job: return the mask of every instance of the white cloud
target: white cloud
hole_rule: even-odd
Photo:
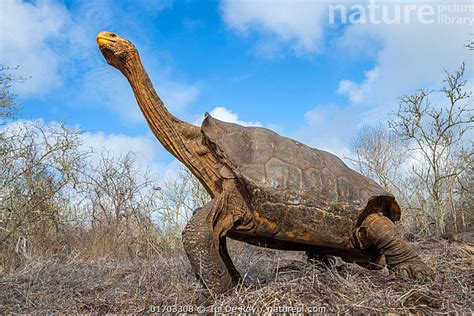
[[[361,103],[365,99],[366,95],[374,82],[378,79],[379,73],[379,68],[374,68],[374,69],[366,72],[364,77],[364,81],[362,83],[358,84],[350,80],[341,80],[337,92],[340,94],[345,95],[349,98],[352,103]]]
[[[443,69],[454,70],[458,68],[463,61],[467,61],[467,78],[472,79],[472,54],[465,46],[466,42],[473,36],[470,32],[471,28],[466,24],[442,24],[436,22],[432,24],[422,24],[416,19],[412,19],[409,24],[390,24],[371,25],[353,24],[348,27],[341,38],[337,50],[352,49],[359,50],[359,55],[364,55],[366,47],[379,47],[375,57],[375,65],[372,69],[367,71],[363,80],[359,82],[348,79],[341,80],[339,87],[339,92],[347,96],[351,102],[369,105],[373,108],[374,113],[386,112],[397,104],[397,98],[405,94],[412,93],[420,88],[432,88],[438,86],[445,76]],[[467,16],[468,12],[460,12],[456,15]],[[393,7],[397,3],[388,3],[385,5]],[[438,2],[433,2],[433,7]]]
[[[88,163],[92,166],[97,166],[102,157],[109,158],[122,158],[130,154],[136,164],[141,175],[150,172],[153,177],[162,181],[177,178],[179,169],[183,166],[178,160],[165,150],[153,134],[150,132],[144,135],[133,136],[124,134],[105,133],[101,131],[95,132],[83,132],[78,136],[81,143],[79,150],[88,153]],[[50,130],[59,130],[59,123],[54,121],[46,122],[41,119],[37,120],[16,120],[5,125],[0,130],[9,133],[21,133],[32,129],[31,126],[37,126],[46,132]],[[222,107],[217,107],[211,111],[211,115],[222,120],[247,126],[261,126],[260,122],[247,122],[239,120],[238,115],[230,110]],[[42,142],[42,135],[38,133],[38,141]],[[198,123],[202,122],[202,118]]]
[[[348,108],[342,108],[333,104],[320,105],[305,113],[304,117],[305,121],[304,126],[297,131],[294,137],[304,143],[312,147],[328,151],[342,158],[350,156],[349,144],[353,136],[353,131],[356,130],[359,123],[358,118],[357,109],[352,107]]]
[[[262,126],[262,124],[258,121],[253,122],[243,121],[239,119],[239,115],[231,110],[224,107],[217,107],[212,110],[211,109],[210,115],[220,120],[228,122],[233,123],[239,124],[245,126]]]
[[[438,85],[444,76],[443,69],[455,69],[465,60],[468,64],[468,79],[473,78],[471,52],[464,46],[472,37],[472,31],[468,23],[472,16],[469,10],[459,10],[455,12],[437,11],[443,9],[449,9],[445,1],[434,1],[430,2],[415,0],[406,5],[397,1],[375,1],[378,6],[373,17],[369,16],[368,1],[349,1],[344,4],[349,16],[352,4],[365,9],[367,23],[348,24],[342,29],[342,34],[334,42],[338,51],[347,51],[351,58],[361,56],[374,58],[375,65],[366,70],[364,79],[358,81],[351,78],[344,78],[340,83],[338,92],[348,97],[351,102],[359,104],[363,103],[375,107],[385,107],[396,102],[397,97],[423,87],[427,88]],[[224,22],[233,30],[242,34],[256,33],[257,51],[263,55],[271,55],[283,44],[298,52],[315,53],[323,47],[324,32],[329,22],[329,5],[336,1],[289,1],[283,0],[275,1],[242,1],[222,0],[221,5],[221,12]],[[388,12],[387,16],[392,19],[399,6],[401,11],[401,23],[390,24],[386,23],[373,24],[369,21],[381,20],[384,10]],[[428,8],[434,11],[433,23],[425,23],[428,19],[419,12],[426,12]],[[466,18],[463,23],[448,23],[443,17],[455,17]],[[409,19],[403,14],[406,6],[414,6],[416,10],[408,14],[410,23],[403,23]],[[460,9],[468,3],[461,1],[453,1],[450,11],[456,3]]]
[[[411,14],[410,22],[397,24],[348,24],[338,30],[339,34],[328,43],[341,56],[339,60],[341,64],[370,58],[372,65],[364,70],[363,78],[359,81],[360,74],[355,74],[354,77],[342,78],[336,92],[347,97],[351,104],[346,108],[330,105],[319,106],[305,114],[305,126],[299,130],[296,137],[316,147],[323,148],[341,155],[348,154],[348,144],[359,126],[365,122],[386,120],[389,113],[397,109],[398,98],[405,94],[413,93],[420,88],[437,89],[445,76],[444,69],[455,71],[464,60],[467,64],[466,78],[470,81],[469,87],[473,86],[474,77],[472,72],[473,66],[472,53],[465,46],[472,37],[472,29],[465,18],[464,23],[447,23],[436,16],[432,24],[422,23],[416,12]],[[267,1],[242,1],[222,0],[221,11],[224,22],[233,30],[255,40],[257,53],[266,56],[271,55],[281,50],[281,46],[287,46],[298,55],[302,53],[319,53],[324,46],[324,31],[333,30],[328,24],[327,6],[335,1],[277,1],[276,3]],[[460,4],[468,2],[425,1],[415,0],[407,5],[432,6],[437,14],[438,5]],[[405,5],[398,1],[376,1],[378,5],[384,4],[392,17],[396,5]],[[448,13],[448,16],[472,18],[470,10],[462,12]],[[368,0],[345,2],[348,8],[352,5],[367,6]]]
[[[100,161],[102,157],[111,158],[122,158],[130,154],[136,163],[139,173],[144,174],[148,171],[156,178],[171,178],[176,176],[180,163],[169,154],[164,149],[156,138],[150,133],[143,135],[133,136],[122,134],[109,134],[100,131],[96,132],[84,132],[78,135],[80,143],[79,150],[88,153],[87,157],[89,165],[96,166]],[[0,130],[8,135],[22,135],[28,131],[34,130],[35,134],[38,138],[38,144],[43,142],[43,134],[31,127],[38,127],[44,132],[46,137],[54,143],[56,136],[50,132],[57,132],[62,134],[59,123],[54,121],[47,122],[41,120],[16,120],[11,122],[0,128]]]
[[[262,126],[261,122],[258,121],[252,122],[243,121],[239,119],[239,115],[231,110],[224,107],[215,107],[214,109],[209,112],[209,114],[213,117],[226,122],[233,123],[245,126],[256,126],[260,127]],[[200,126],[205,116],[201,116],[199,119],[194,122],[194,124]]]
[[[19,86],[21,93],[26,94],[39,92],[44,89],[58,86],[60,82],[60,59],[49,43],[62,40],[64,26],[71,22],[68,12],[63,6],[50,1],[38,1],[34,3],[27,3],[16,0],[5,0],[0,2],[0,55],[5,66],[20,66],[19,74],[31,78]]]
[[[32,97],[54,91],[59,87],[63,88],[60,92],[69,94],[70,103],[76,106],[102,106],[118,114],[123,121],[135,123],[143,121],[129,84],[118,71],[106,65],[96,46],[95,36],[99,30],[112,28],[111,21],[116,21],[121,12],[117,11],[115,4],[111,1],[78,4],[72,14],[61,2],[50,0],[41,0],[30,3],[17,0],[0,1],[0,49],[1,63],[6,66],[21,66],[15,74],[29,79],[15,87],[17,93],[23,97]],[[197,99],[200,90],[196,85],[175,81],[168,75],[164,75],[160,72],[155,78],[163,99],[172,111],[181,111]],[[141,0],[135,5],[155,14],[171,6],[171,1],[159,1]],[[60,87],[69,77],[74,88]],[[146,61],[153,63],[153,56],[149,54]]]
[[[323,43],[323,24],[327,11],[327,1],[301,1],[279,0],[275,1],[265,0],[256,1],[242,0],[238,1],[230,0],[224,0],[221,4],[221,11],[224,22],[233,30],[243,35],[248,34],[252,31],[257,31],[261,36],[260,43],[256,46],[257,53],[268,56],[276,53],[281,44],[289,45],[293,51],[300,53],[317,52],[321,50]]]
[[[92,150],[92,156],[95,159],[100,158],[100,155],[106,153],[118,157],[127,155],[129,152],[133,152],[139,161],[150,162],[158,158],[159,146],[158,142],[150,135],[140,136],[130,136],[122,134],[106,134],[102,132],[85,132],[80,135],[81,142],[83,142],[82,149],[87,150]]]
[[[92,165],[99,163],[102,156],[112,158],[119,158],[131,154],[141,175],[147,172],[156,179],[164,180],[176,177],[178,173],[181,163],[165,151],[157,139],[150,133],[145,135],[135,136],[131,136],[123,134],[108,134],[101,132],[86,132],[79,135],[82,142],[81,149],[90,152],[89,158]]]

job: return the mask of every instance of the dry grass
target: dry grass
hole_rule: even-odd
[[[385,272],[370,271],[338,261],[329,269],[307,265],[302,253],[281,252],[252,247],[234,243],[231,251],[237,266],[244,277],[244,284],[237,287],[229,293],[210,299],[215,310],[230,311],[231,306],[253,308],[261,312],[261,308],[291,306],[307,312],[309,307],[323,307],[322,312],[340,312],[360,313],[365,312],[424,313],[428,314],[453,312],[462,313],[473,313],[472,297],[474,244],[467,242],[451,242],[439,239],[428,239],[414,242],[413,245],[436,272],[434,281],[420,282],[394,279]],[[168,306],[169,311],[178,311],[186,306],[199,306],[203,301],[200,288],[183,253],[179,251],[151,259],[87,261],[72,258],[35,260],[16,272],[0,279],[0,310],[5,313],[74,312],[145,312],[150,310],[150,306]],[[207,306],[207,312],[212,312],[212,306]]]

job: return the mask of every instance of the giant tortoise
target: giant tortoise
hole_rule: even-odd
[[[193,270],[211,293],[222,293],[231,288],[239,279],[239,274],[232,262],[226,247],[227,237],[255,245],[277,249],[307,251],[314,254],[337,256],[348,262],[353,262],[368,268],[381,268],[384,262],[390,271],[411,278],[419,278],[428,275],[430,271],[415,252],[400,236],[394,222],[400,219],[400,208],[393,195],[383,190],[377,183],[347,167],[341,159],[325,151],[312,148],[264,128],[242,126],[221,121],[207,114],[200,128],[182,121],[170,114],[157,94],[142,64],[137,50],[131,42],[111,32],[102,32],[97,35],[98,45],[107,62],[119,70],[128,79],[140,108],[151,130],[164,147],[188,168],[198,178],[212,198],[210,202],[197,210],[185,227],[182,235],[184,248]]]

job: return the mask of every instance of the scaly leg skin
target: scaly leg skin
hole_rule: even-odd
[[[223,260],[231,276],[233,285],[237,285],[241,279],[242,279],[240,274],[234,265],[230,256],[227,249],[226,237],[221,237],[219,240],[219,253]],[[202,209],[202,207],[199,207],[193,211],[193,215],[197,213],[198,211]]]
[[[357,262],[356,260],[356,264],[369,270],[382,270],[386,265],[386,259],[384,255],[382,254],[383,255],[379,255],[374,258],[369,262]]]
[[[183,245],[192,268],[199,280],[203,282],[206,288],[213,294],[219,294],[224,292],[232,287],[232,278],[219,252],[219,232],[215,232],[213,229],[212,221],[208,220],[209,215],[214,211],[215,205],[215,201],[211,201],[205,206],[196,212],[186,226],[183,232]]]
[[[369,215],[364,221],[359,229],[359,239],[364,248],[374,244],[380,252],[385,258],[386,263],[390,273],[398,275],[401,277],[416,279],[424,279],[432,274],[432,270],[423,262],[415,252],[401,237],[394,223],[389,218],[379,213]]]
[[[242,279],[240,274],[234,265],[230,256],[227,249],[226,237],[221,237],[220,239],[219,248],[219,252],[231,276],[233,285],[237,285]]]
[[[224,192],[203,207],[197,210],[188,223],[185,228],[182,236],[184,249],[191,264],[192,269],[199,279],[209,291],[213,295],[224,293],[233,287],[240,277],[227,252],[225,241],[223,244],[223,239],[228,230],[235,227],[235,223],[244,218],[244,204],[240,198],[239,193],[232,192]]]

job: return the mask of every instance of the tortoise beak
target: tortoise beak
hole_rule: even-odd
[[[105,47],[108,44],[116,41],[110,37],[111,32],[101,32],[96,36],[96,40],[100,49],[101,48]]]

